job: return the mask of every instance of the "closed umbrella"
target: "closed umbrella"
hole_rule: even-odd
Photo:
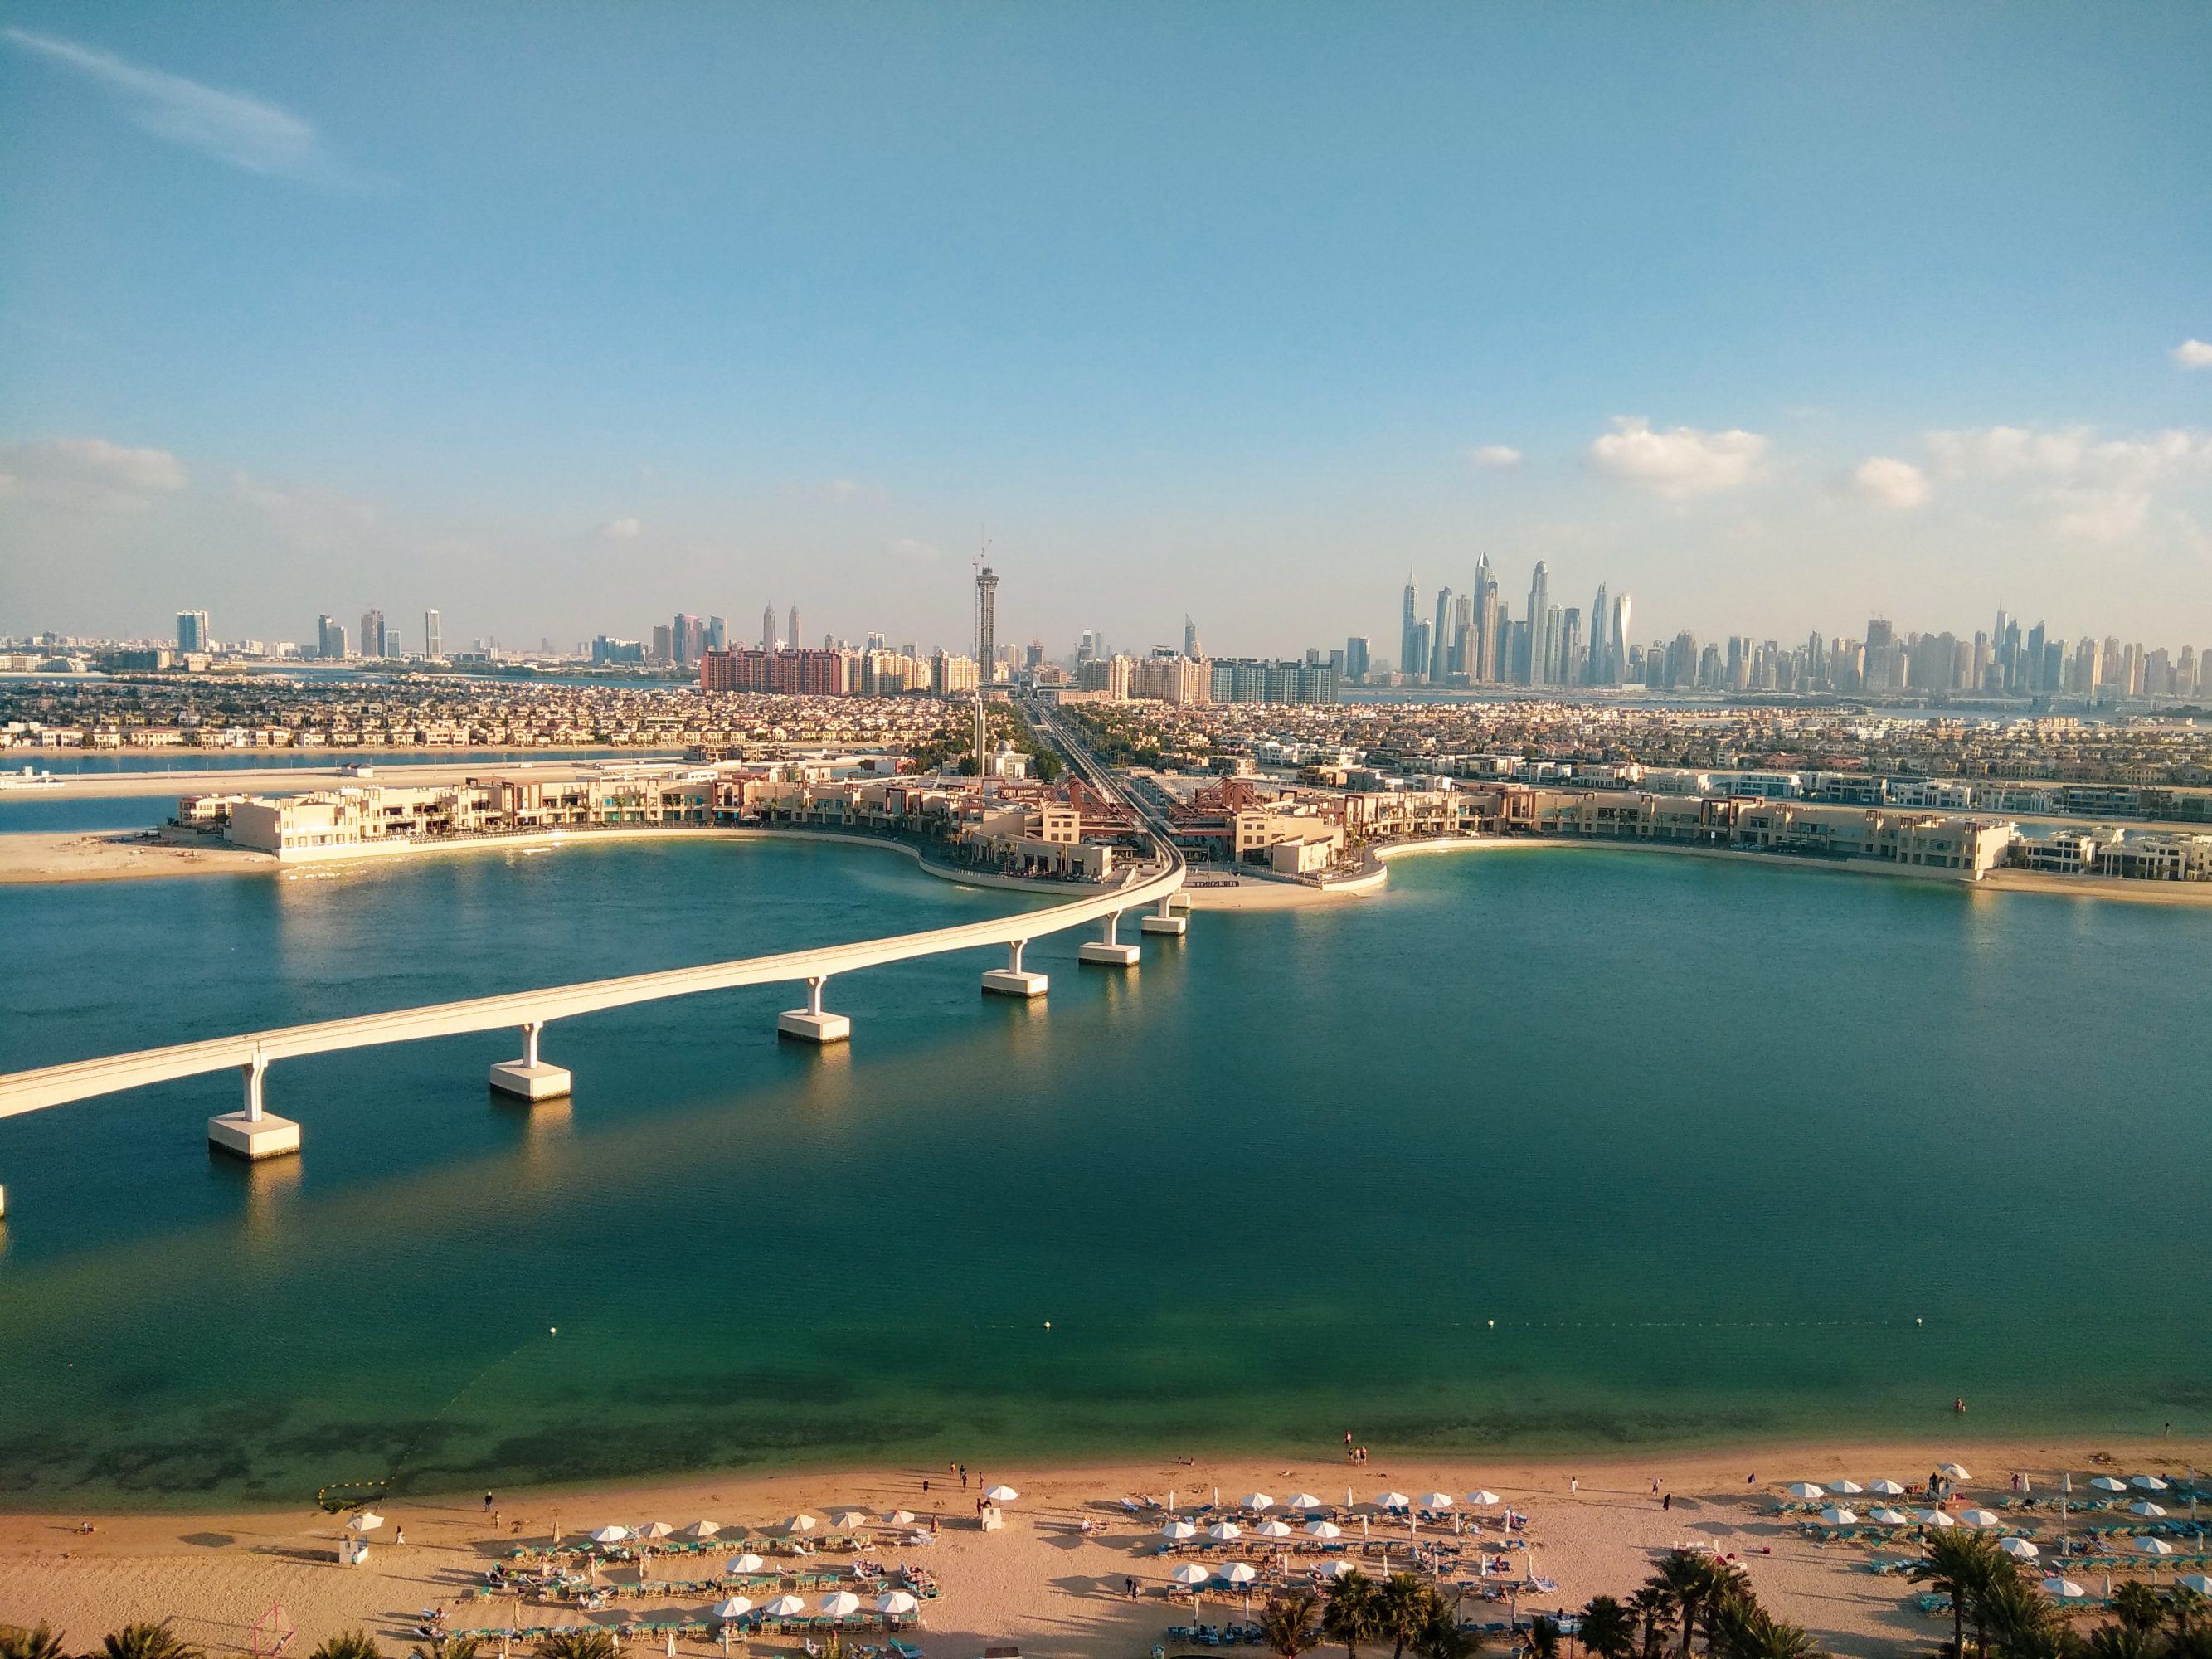
[[[1478,1507],[1494,1506],[1501,1501],[1498,1494],[1486,1489],[1479,1488],[1465,1495],[1465,1501]]]
[[[1979,1528],[1997,1525],[2001,1518],[1993,1511],[1980,1508],[1970,1508],[1960,1512],[1958,1518],[1960,1523],[1970,1528]]]
[[[1270,1519],[1261,1523],[1253,1529],[1257,1535],[1272,1539],[1279,1539],[1291,1536],[1294,1529],[1286,1523],[1279,1520]]]
[[[1242,1501],[1242,1506],[1249,1510],[1259,1511],[1272,1508],[1274,1500],[1266,1493],[1255,1492],[1245,1494]]]
[[[1442,1510],[1452,1508],[1454,1500],[1449,1495],[1440,1492],[1432,1492],[1420,1496],[1419,1504],[1422,1508],[1431,1510]]]
[[[2145,1536],[2136,1539],[2134,1546],[2137,1553],[2160,1557],[2170,1556],[2177,1553],[2174,1547],[2160,1538]]]
[[[655,1521],[645,1524],[637,1529],[636,1535],[642,1539],[652,1540],[670,1536],[675,1528],[665,1522]]]
[[[1405,1494],[1391,1491],[1378,1495],[1375,1501],[1377,1507],[1388,1511],[1402,1510],[1409,1507],[1410,1501]]]
[[[815,1529],[819,1523],[817,1518],[808,1514],[799,1513],[787,1518],[783,1523],[783,1529],[788,1533],[803,1534]]]
[[[1926,1509],[1915,1511],[1917,1520],[1923,1526],[1943,1529],[1954,1528],[1958,1524],[1956,1518],[1939,1509]]]
[[[1832,1505],[1823,1508],[1820,1512],[1820,1519],[1831,1526],[1844,1526],[1856,1524],[1857,1517],[1852,1510],[1840,1506]]]
[[[618,1525],[608,1524],[590,1534],[592,1541],[602,1544],[613,1544],[624,1541],[631,1535],[628,1528]]]
[[[763,1558],[754,1553],[747,1553],[728,1561],[725,1569],[726,1576],[748,1576],[760,1573],[764,1565]]]
[[[1866,1490],[1856,1482],[1845,1479],[1827,1483],[1829,1492],[1837,1495],[1856,1495]]]
[[[1869,1490],[1881,1495],[1893,1497],[1905,1495],[1907,1487],[1885,1476],[1869,1483]]]
[[[1334,1523],[1323,1520],[1316,1520],[1308,1522],[1304,1529],[1310,1535],[1320,1540],[1333,1540],[1341,1536],[1341,1528]]]
[[[372,1511],[362,1511],[351,1517],[347,1523],[347,1528],[360,1534],[381,1528],[384,1518]]]
[[[1255,1581],[1258,1576],[1256,1570],[1249,1565],[1242,1562],[1227,1563],[1218,1569],[1218,1576],[1225,1582],[1234,1585],[1248,1584]]]
[[[750,1599],[741,1595],[733,1595],[716,1604],[712,1610],[713,1615],[718,1619],[727,1620],[739,1618],[751,1610],[754,1605]]]
[[[1792,1483],[1787,1489],[1788,1495],[1799,1499],[1812,1499],[1826,1496],[1825,1488],[1818,1484],[1804,1481]]]
[[[2113,1476],[2100,1474],[2091,1478],[2089,1485],[2099,1490],[2112,1492],[2124,1492],[2127,1488],[2127,1482]]]
[[[1909,1524],[1911,1516],[1889,1506],[1876,1506],[1869,1512],[1868,1520],[1875,1524],[1885,1527],[1893,1527]]]
[[[2140,1474],[2131,1477],[2129,1484],[2140,1490],[2160,1492],[2168,1490],[2168,1483],[2161,1478],[2148,1474]]]
[[[1285,1500],[1286,1507],[1303,1511],[1309,1511],[1325,1508],[1324,1501],[1308,1492],[1299,1492]]]
[[[2039,1587],[2046,1594],[2058,1599],[2075,1599],[2086,1595],[2085,1588],[2075,1581],[2063,1577],[2051,1577],[2041,1580]]]
[[[848,1591],[837,1591],[824,1596],[819,1604],[823,1613],[832,1618],[848,1617],[857,1612],[860,1605],[859,1596]]]
[[[1195,1536],[1199,1529],[1194,1525],[1179,1518],[1170,1521],[1161,1528],[1162,1535],[1174,1541],[1183,1541]]]
[[[914,1613],[919,1606],[916,1598],[909,1592],[894,1589],[877,1596],[874,1605],[878,1611],[887,1615],[898,1615]]]
[[[2167,1512],[2163,1507],[2154,1502],[2144,1499],[2131,1503],[2128,1507],[2130,1511],[2137,1515],[2148,1517],[2164,1517]]]
[[[1232,1541],[1241,1536],[1241,1528],[1234,1522],[1222,1520],[1206,1528],[1206,1535],[1214,1541],[1220,1542]]]
[[[769,1616],[781,1619],[799,1616],[806,1611],[806,1605],[803,1599],[794,1595],[786,1594],[776,1597],[765,1605],[762,1611]]]
[[[708,1539],[716,1535],[720,1529],[720,1524],[712,1521],[700,1520],[693,1522],[684,1529],[689,1535],[700,1540]]]
[[[1000,1484],[988,1488],[983,1495],[988,1501],[998,1504],[1010,1503],[1019,1498],[1020,1493],[1010,1486]]]
[[[2020,1560],[2033,1560],[2040,1554],[2038,1547],[2024,1538],[2008,1536],[1999,1541],[1998,1549]]]
[[[1204,1583],[1212,1576],[1209,1569],[1199,1563],[1185,1563],[1174,1570],[1170,1576],[1174,1583],[1188,1586],[1194,1586]]]
[[[1966,1482],[1972,1478],[1969,1471],[1955,1462],[1948,1462],[1939,1466],[1937,1472],[1947,1479],[1955,1482]]]

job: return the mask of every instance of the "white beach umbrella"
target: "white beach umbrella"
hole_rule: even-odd
[[[2046,1594],[2058,1599],[2075,1599],[2086,1595],[2085,1588],[2076,1582],[2063,1577],[2051,1577],[2040,1581],[2039,1588]]]
[[[857,1612],[860,1605],[859,1596],[848,1591],[836,1591],[823,1597],[819,1605],[822,1613],[833,1618],[848,1617]]]
[[[2181,1576],[2176,1582],[2179,1587],[2199,1595],[2212,1595],[2212,1576],[2203,1573],[2192,1573]]]
[[[1218,1577],[1230,1583],[1238,1585],[1247,1584],[1255,1581],[1258,1576],[1256,1570],[1249,1565],[1242,1562],[1232,1562],[1222,1565],[1218,1571]]]
[[[1982,1528],[1999,1524],[2001,1517],[1996,1512],[1982,1508],[1970,1508],[1961,1511],[1958,1517],[1960,1523],[1972,1528]]]
[[[1942,1529],[1954,1528],[1958,1523],[1956,1518],[1939,1509],[1925,1509],[1914,1511],[1920,1525]]]
[[[1904,1495],[1908,1488],[1889,1478],[1883,1477],[1869,1483],[1869,1490],[1881,1495],[1893,1497]]]
[[[783,1530],[789,1533],[801,1534],[813,1530],[819,1525],[817,1519],[811,1515],[804,1513],[799,1513],[787,1518],[783,1523]]]
[[[805,1612],[806,1605],[803,1599],[794,1595],[786,1594],[775,1598],[763,1606],[763,1612],[769,1616],[781,1619],[799,1616]]]
[[[1465,1501],[1470,1504],[1480,1507],[1496,1505],[1501,1501],[1498,1495],[1486,1489],[1479,1488],[1465,1494]]]
[[[1822,1509],[1820,1512],[1821,1520],[1832,1526],[1841,1526],[1856,1524],[1857,1518],[1853,1511],[1842,1506],[1832,1505]]]
[[[2024,1538],[2008,1536],[1999,1541],[1998,1549],[2021,1560],[2033,1560],[2040,1554],[2038,1547]]]
[[[1964,1482],[1972,1480],[1970,1472],[1955,1462],[1948,1462],[1939,1466],[1937,1472],[1947,1479],[1955,1482]]]
[[[676,1530],[671,1524],[660,1521],[654,1521],[647,1523],[636,1529],[636,1536],[649,1540],[658,1540],[670,1535]]]
[[[1285,1500],[1286,1508],[1304,1511],[1310,1511],[1325,1507],[1323,1500],[1310,1493],[1299,1492]]]
[[[915,1520],[915,1513],[903,1509],[895,1509],[884,1514],[883,1520],[885,1524],[898,1526],[912,1525]]]
[[[2137,1553],[2159,1557],[2169,1556],[2177,1553],[2174,1547],[2162,1539],[2145,1536],[2136,1539],[2134,1547]]]
[[[1893,1527],[1909,1524],[1911,1519],[1910,1516],[1895,1509],[1885,1505],[1874,1508],[1869,1512],[1867,1519],[1875,1524],[1886,1527]]]
[[[2130,1511],[2137,1515],[2148,1517],[2164,1517],[2167,1512],[2162,1506],[2146,1498],[2131,1503],[2128,1507]]]
[[[1011,1503],[1019,1498],[1021,1493],[1009,1485],[999,1484],[988,1488],[983,1495],[989,1501],[997,1504]]]
[[[590,1534],[592,1541],[602,1544],[613,1544],[627,1540],[631,1535],[629,1528],[618,1525],[610,1524],[602,1527]]]
[[[712,1610],[713,1616],[726,1620],[739,1618],[752,1609],[754,1604],[750,1598],[740,1595],[733,1595],[716,1604]]]
[[[1183,1541],[1197,1535],[1198,1528],[1191,1523],[1178,1518],[1169,1521],[1160,1529],[1162,1535],[1173,1541]]]
[[[1320,1540],[1333,1540],[1341,1536],[1341,1528],[1326,1520],[1316,1520],[1307,1522],[1304,1530],[1310,1535]]]
[[[2140,1474],[2130,1477],[2129,1484],[2140,1490],[2160,1492],[2168,1490],[2168,1483],[2161,1478],[2148,1474]]]
[[[2127,1484],[2124,1480],[2106,1474],[2100,1474],[2091,1478],[2089,1484],[2098,1490],[2112,1492],[2124,1492],[2127,1488]]]
[[[1448,1510],[1453,1507],[1454,1500],[1449,1494],[1439,1492],[1432,1492],[1422,1495],[1419,1501],[1420,1507],[1431,1510]]]
[[[1790,1497],[1802,1499],[1811,1499],[1826,1496],[1825,1488],[1819,1484],[1805,1481],[1800,1481],[1790,1485],[1785,1491]]]
[[[1207,1537],[1218,1542],[1234,1541],[1242,1535],[1242,1529],[1235,1523],[1225,1520],[1212,1524],[1206,1529]]]
[[[1271,1496],[1263,1492],[1254,1492],[1245,1494],[1242,1501],[1242,1507],[1250,1510],[1261,1511],[1273,1507],[1274,1501]]]
[[[866,1511],[851,1509],[832,1511],[830,1519],[832,1526],[841,1531],[852,1531],[867,1523],[869,1518]]]
[[[1174,1583],[1188,1586],[1196,1586],[1207,1581],[1212,1576],[1210,1570],[1199,1563],[1186,1563],[1176,1567],[1170,1576]]]
[[[1865,1489],[1856,1482],[1845,1479],[1827,1483],[1829,1492],[1840,1496],[1856,1495],[1862,1493]]]
[[[728,1561],[724,1571],[727,1576],[747,1576],[759,1574],[764,1565],[763,1558],[754,1553],[747,1553]]]
[[[1375,1501],[1377,1507],[1386,1510],[1401,1510],[1410,1507],[1410,1501],[1405,1494],[1394,1491],[1389,1491],[1378,1495]]]
[[[699,1519],[684,1529],[690,1535],[695,1538],[703,1540],[715,1536],[720,1529],[719,1522]]]
[[[380,1528],[383,1525],[383,1517],[372,1511],[364,1510],[352,1516],[346,1524],[349,1529],[358,1534],[364,1534]]]
[[[1261,1522],[1253,1529],[1257,1535],[1272,1539],[1279,1539],[1291,1536],[1294,1529],[1288,1524],[1281,1521],[1271,1519]]]
[[[1316,1570],[1324,1577],[1340,1578],[1347,1577],[1358,1570],[1354,1564],[1339,1557],[1322,1565]]]
[[[919,1606],[916,1598],[908,1591],[894,1589],[878,1595],[874,1604],[877,1611],[888,1615],[897,1615],[914,1613]]]

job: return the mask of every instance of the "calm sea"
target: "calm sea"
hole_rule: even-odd
[[[1404,862],[1380,898],[1327,909],[1196,917],[1187,942],[1149,940],[1138,973],[1078,969],[1070,938],[1031,947],[1053,993],[1034,1007],[981,998],[975,977],[998,953],[905,964],[832,981],[829,1005],[856,1018],[850,1049],[816,1054],[770,1035],[792,988],[718,994],[556,1024],[546,1053],[577,1073],[574,1103],[520,1109],[488,1097],[483,1068],[520,1046],[498,1034],[280,1063],[269,1100],[305,1125],[304,1158],[248,1170],[205,1152],[202,1120],[235,1105],[235,1079],[206,1079],[0,1121],[0,1498],[16,1506],[301,1501],[326,1482],[388,1479],[416,1492],[608,1478],[717,1466],[963,1457],[995,1468],[1040,1457],[1235,1449],[1326,1452],[1346,1430],[1391,1450],[1583,1449],[1744,1437],[1954,1434],[1956,1395],[1972,1433],[2212,1431],[2212,1276],[2203,1224],[2212,1170],[2212,913],[1993,894],[1623,852],[1549,848]],[[883,852],[799,844],[658,843],[447,857],[355,873],[0,889],[0,1069],[378,1006],[712,959],[980,916],[1023,901],[951,888]]]

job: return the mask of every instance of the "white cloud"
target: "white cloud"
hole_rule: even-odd
[[[601,526],[599,534],[606,539],[621,541],[635,540],[643,533],[641,520],[632,515],[616,519]]]
[[[354,182],[328,154],[311,122],[264,99],[208,86],[160,70],[149,68],[70,40],[11,27],[0,30],[0,40],[94,81],[124,101],[135,125],[156,137],[255,173],[333,184]]]
[[[125,447],[96,438],[58,438],[0,447],[0,495],[18,495],[78,507],[112,508],[145,506],[155,498],[184,489],[190,482],[188,469],[173,455],[160,449]]]
[[[2101,440],[2089,426],[2042,429],[2001,425],[1984,428],[1935,431],[1927,439],[1938,469],[1954,479],[2027,484],[2029,502],[2047,513],[2056,528],[2068,535],[2106,543],[2126,539],[2143,529],[2156,491],[2212,476],[2212,432],[2173,428],[2132,438]]]
[[[2200,368],[2212,367],[2212,343],[2191,337],[2173,349],[2172,355],[2175,362],[2185,368]]]
[[[1502,471],[1518,468],[1523,460],[1522,453],[1517,449],[1505,445],[1488,445],[1472,449],[1469,458],[1475,466],[1485,471]]]
[[[1861,497],[1889,508],[1907,509],[1923,505],[1929,499],[1930,489],[1926,474],[1917,465],[1896,458],[1875,455],[1864,462],[1850,474],[1850,488]]]
[[[900,538],[886,544],[885,552],[891,556],[914,563],[933,563],[941,557],[939,550],[932,544],[912,538]]]
[[[1675,500],[1737,488],[1749,480],[1769,445],[1765,437],[1740,428],[1709,433],[1683,426],[1656,433],[1642,417],[1614,417],[1615,430],[1594,440],[1588,452],[1593,464],[1620,479],[1645,488],[1667,499]]]

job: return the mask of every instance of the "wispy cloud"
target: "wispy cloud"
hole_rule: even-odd
[[[277,105],[246,94],[228,91],[143,65],[69,40],[10,27],[0,29],[0,41],[76,73],[99,84],[123,102],[136,125],[158,137],[257,174],[292,179],[331,187],[361,186],[379,181],[344,166],[330,154],[312,122]]]
[[[2145,528],[2155,495],[2171,487],[2199,484],[2212,474],[2212,432],[2174,428],[2129,438],[2105,439],[2089,426],[2046,428],[1999,426],[1983,428],[1933,431],[1927,437],[1935,465],[1947,477],[1967,481],[2025,483],[2031,504],[2042,508],[2060,532],[2093,541],[2116,542],[2130,538]]]
[[[1920,507],[1929,501],[1931,489],[1925,472],[1918,466],[1895,457],[1875,456],[1863,462],[1850,475],[1849,488],[1858,496],[1878,505],[1900,510]]]
[[[64,437],[0,447],[0,497],[19,496],[78,507],[125,509],[144,507],[156,498],[184,489],[191,480],[187,468],[173,455],[160,449],[126,447],[97,438]]]
[[[599,534],[606,540],[626,541],[637,539],[642,534],[642,524],[637,517],[626,516],[612,520],[601,526]]]
[[[2185,368],[2212,368],[2212,343],[2192,337],[2173,349],[2172,355],[2175,362]]]
[[[1683,426],[1655,432],[1645,418],[1614,417],[1615,430],[1594,440],[1588,451],[1591,463],[1616,477],[1649,489],[1663,498],[1675,500],[1737,488],[1750,480],[1769,444],[1764,436],[1738,428],[1711,433]]]
[[[1472,464],[1480,470],[1498,471],[1512,470],[1520,466],[1523,459],[1522,452],[1512,447],[1503,445],[1488,445],[1474,448],[1468,453]]]

